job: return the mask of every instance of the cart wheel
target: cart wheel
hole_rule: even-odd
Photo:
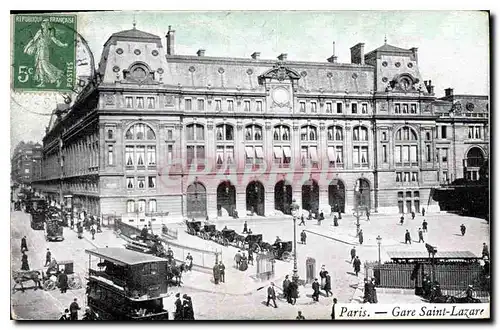
[[[74,290],[83,288],[82,287],[82,282],[79,276],[75,275],[68,279],[68,285],[69,289]]]
[[[43,284],[43,289],[46,291],[50,291],[55,290],[56,286],[56,283],[49,279],[47,280],[45,280]]]
[[[283,252],[282,256],[282,260],[285,261],[289,261],[291,257],[291,256],[290,252],[286,251],[284,252]]]
[[[225,237],[222,241],[222,243],[224,246],[228,246],[229,244],[229,240],[226,238]]]
[[[255,242],[252,246],[252,250],[256,253],[260,253],[262,252],[262,248],[256,243]]]

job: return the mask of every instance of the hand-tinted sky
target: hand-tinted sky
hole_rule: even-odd
[[[288,60],[323,61],[332,55],[332,42],[335,41],[338,62],[350,63],[350,47],[360,42],[364,42],[366,53],[382,45],[386,35],[388,44],[403,48],[419,47],[419,68],[424,80],[432,80],[437,97],[444,95],[444,88],[453,87],[456,94],[489,94],[489,24],[487,14],[482,12],[452,11],[407,11],[377,12],[369,11],[305,12],[289,11],[275,12],[257,11],[239,12],[181,12],[106,12],[78,14],[79,31],[89,43],[97,64],[100,58],[103,45],[112,33],[131,28],[135,17],[137,29],[158,35],[162,38],[165,47],[165,35],[169,25],[176,30],[176,54],[195,55],[198,48],[206,49],[206,56],[247,57],[257,50],[263,59],[274,59],[281,53],[288,53]],[[21,140],[41,141],[50,117],[37,115],[32,112],[50,113],[56,102],[57,97],[42,97],[16,93],[14,97],[18,104],[11,102],[11,149]]]

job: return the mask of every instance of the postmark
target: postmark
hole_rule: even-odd
[[[73,91],[75,84],[76,72],[75,68],[76,50],[76,35],[77,19],[76,15],[61,15],[42,14],[38,15],[15,15],[14,20],[13,63],[12,85],[15,90],[30,91]]]

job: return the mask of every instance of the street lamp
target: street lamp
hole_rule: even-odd
[[[359,235],[360,229],[360,215],[361,217],[360,210],[359,201],[361,197],[362,193],[359,182],[359,180],[358,179],[354,188],[355,196],[355,202],[354,217],[356,217],[356,237],[360,236]]]
[[[291,206],[291,211],[293,220],[294,230],[294,252],[293,257],[294,255],[294,265],[292,279],[293,282],[298,283],[299,278],[298,274],[297,263],[297,248],[296,243],[297,245],[296,230],[296,221],[298,213],[299,207],[298,203],[297,205],[295,198],[294,200],[293,198]]]
[[[378,246],[378,260],[380,266],[381,263],[381,245],[382,239],[379,234],[376,239]]]

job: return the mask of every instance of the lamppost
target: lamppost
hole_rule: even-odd
[[[378,246],[378,260],[380,266],[381,263],[381,245],[382,239],[379,234],[376,239]]]
[[[355,196],[355,202],[354,217],[356,217],[356,237],[360,236],[359,235],[360,229],[360,215],[361,217],[360,210],[360,200],[362,195],[362,191],[358,179],[354,188]]]
[[[294,265],[292,279],[293,282],[298,283],[299,278],[298,274],[297,263],[297,250],[296,225],[296,221],[298,213],[299,207],[298,203],[297,205],[295,198],[294,200],[293,198],[291,206],[291,211],[293,220],[294,230],[294,255],[293,253],[294,259]]]

